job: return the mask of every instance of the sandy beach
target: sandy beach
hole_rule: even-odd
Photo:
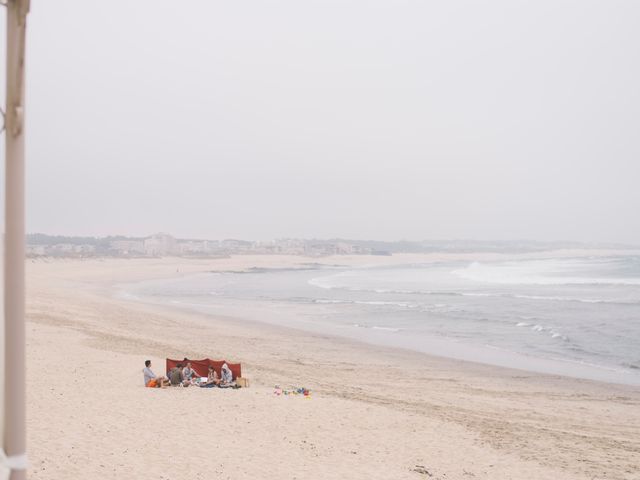
[[[492,479],[505,480],[640,479],[640,388],[532,373],[441,358],[398,349],[375,347],[347,340],[233,318],[209,317],[115,298],[113,285],[181,274],[258,267],[292,267],[309,261],[359,265],[413,260],[411,256],[310,258],[265,255],[212,259],[29,260],[27,305],[28,371],[28,442],[31,478],[48,479],[256,479]],[[222,358],[243,364],[243,376],[250,378],[251,388],[230,390],[188,388],[144,389],[141,371],[145,359],[151,359],[154,372],[163,374],[165,357]],[[312,397],[274,396],[274,386],[310,388]]]

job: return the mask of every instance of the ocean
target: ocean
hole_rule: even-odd
[[[463,261],[369,267],[324,266],[310,263],[303,269],[256,269],[246,272],[214,272],[122,286],[121,294],[128,298],[212,314],[241,318],[301,329],[316,333],[346,337],[371,344],[404,348],[441,356],[531,371],[627,384],[640,385],[640,256],[614,255],[587,257],[528,258],[506,261]]]

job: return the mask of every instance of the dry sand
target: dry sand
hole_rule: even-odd
[[[245,256],[215,260],[158,259],[154,260],[29,261],[28,267],[28,445],[31,462],[30,479],[240,479],[520,479],[640,479],[640,392],[638,388],[536,374],[438,358],[402,350],[374,347],[346,340],[228,318],[212,318],[118,300],[112,296],[112,284],[200,271],[238,269],[253,266],[289,266],[316,260],[298,257]],[[222,358],[242,362],[244,375],[251,380],[251,388],[236,390],[200,389],[145,389],[141,372],[144,360],[150,358],[157,374],[163,372],[165,356]],[[410,257],[354,257],[324,258],[325,263],[406,262]],[[284,387],[303,386],[312,390],[311,398],[273,395],[275,383]]]

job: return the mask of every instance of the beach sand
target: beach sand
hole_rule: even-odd
[[[49,479],[362,479],[538,479],[640,479],[640,388],[552,376],[445,359],[398,349],[375,347],[347,340],[230,318],[208,317],[114,298],[114,284],[207,271],[295,265],[312,262],[355,264],[411,261],[410,256],[310,258],[278,256],[239,256],[226,259],[32,260],[28,262],[27,336],[28,340],[28,446],[31,465],[28,478]],[[144,389],[141,370],[145,359],[151,359],[156,373],[163,373],[166,357],[221,358],[242,363],[243,375],[251,380],[250,388],[235,390],[186,388]],[[312,397],[273,395],[276,383],[284,388],[308,387]]]

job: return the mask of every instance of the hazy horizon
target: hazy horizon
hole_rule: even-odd
[[[362,1],[192,2],[185,9],[167,1],[90,3],[73,0],[50,2],[32,1],[27,44],[27,92],[28,232],[98,236],[121,232],[139,236],[164,231],[181,238],[340,238],[388,240],[450,239],[568,241],[640,244],[638,179],[640,175],[640,65],[640,2],[493,2],[489,5],[466,1],[439,3]]]
[[[214,241],[237,240],[253,242],[273,242],[287,240],[316,241],[320,242],[343,241],[351,242],[400,244],[404,243],[415,244],[431,242],[451,246],[458,243],[497,244],[538,244],[551,246],[555,245],[574,244],[587,247],[620,248],[640,248],[640,244],[636,244],[620,242],[582,242],[569,239],[545,240],[536,240],[524,238],[507,240],[487,239],[481,240],[469,238],[399,238],[387,240],[373,238],[329,237],[288,237],[260,238],[238,237],[190,237],[180,236],[168,231],[160,231],[137,235],[122,233],[111,233],[103,235],[52,234],[45,232],[27,232],[27,236],[43,235],[53,237],[86,238],[93,238],[97,239],[122,237],[136,239],[143,239],[152,237],[156,235],[168,235],[178,240],[210,240]]]

